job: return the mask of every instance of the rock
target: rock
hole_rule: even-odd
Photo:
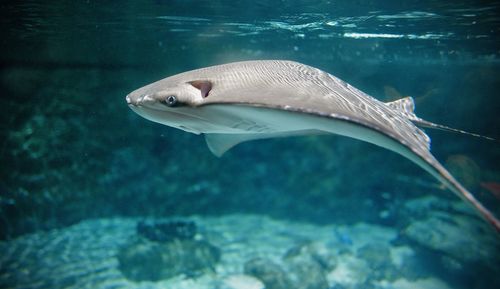
[[[284,260],[292,259],[298,256],[307,256],[311,258],[317,262],[323,269],[329,271],[335,268],[337,261],[336,254],[333,253],[331,249],[327,248],[323,243],[313,242],[307,242],[293,247],[287,251],[284,257],[283,256]]]
[[[176,240],[164,243],[152,242],[139,237],[134,242],[124,247],[118,252],[119,268],[126,278],[135,281],[157,281],[170,278],[180,274],[184,274],[188,276],[194,276],[208,270],[214,271],[214,267],[220,258],[220,250],[209,243],[204,241],[184,240]]]
[[[434,278],[427,278],[425,279],[420,279],[411,281],[404,279],[399,279],[393,282],[389,282],[385,280],[383,280],[378,283],[376,288],[385,289],[392,289],[396,288],[401,289],[414,289],[418,288],[433,289],[450,289],[452,288],[442,281],[442,280]]]
[[[278,265],[274,263],[270,260],[262,258],[255,258],[245,263],[244,268],[244,273],[253,276],[261,280],[265,285],[265,289],[289,289],[296,288],[291,284],[293,284],[283,269]]]
[[[343,287],[348,288],[362,288],[362,284],[364,284],[369,278],[371,271],[366,261],[355,257],[350,254],[343,254],[339,256],[338,263],[334,270],[329,273],[327,277],[330,282],[335,284],[341,288]]]
[[[265,289],[265,284],[264,286],[263,282],[256,278],[248,275],[241,274],[239,275],[232,275],[224,279],[223,284],[224,285],[218,289]]]
[[[420,219],[426,216],[431,212],[437,210],[445,210],[445,211],[450,209],[450,202],[441,198],[435,196],[429,195],[409,200],[404,204],[404,209],[401,213],[407,215],[406,218],[413,219]]]
[[[391,250],[387,245],[378,243],[374,243],[372,244],[368,244],[362,247],[357,250],[357,257],[365,260],[370,268],[372,273],[370,277],[373,279],[387,279],[398,274],[395,271],[396,268],[392,265]]]
[[[324,271],[318,263],[313,259],[306,257],[302,258],[296,258],[287,265],[290,278],[294,284],[294,288],[299,289],[328,289],[328,283]]]
[[[283,259],[287,270],[288,275],[297,289],[324,289],[329,288],[325,273],[335,267],[336,261],[333,255],[328,254],[327,250],[320,250],[322,249],[327,249],[317,243],[305,243],[290,249],[285,255]]]
[[[386,275],[386,280],[391,281],[402,277],[410,280],[414,280],[425,277],[429,276],[429,268],[422,264],[421,259],[426,257],[416,253],[412,247],[406,246],[397,246],[395,247],[391,247],[391,262],[393,267],[389,273],[393,273],[396,275]]]
[[[494,267],[500,255],[500,250],[498,240],[492,229],[488,227],[486,223],[477,218],[458,214],[452,214],[441,211],[434,211],[425,218],[415,221],[409,224],[404,231],[404,235],[413,241],[426,248],[440,252],[462,262],[484,262],[489,263]]]
[[[458,213],[452,213],[444,211],[432,211],[424,218],[411,222],[403,232],[404,236],[415,244],[414,248],[419,248],[419,255],[428,255],[427,262],[423,259],[424,266],[431,268],[429,273],[439,271],[448,276],[447,280],[457,282],[468,288],[498,288],[494,284],[498,284],[497,277],[500,273],[498,262],[500,258],[500,244],[497,236],[493,229],[489,227],[487,223],[477,217]],[[484,287],[479,287],[475,285],[482,280],[487,280],[488,286]]]
[[[164,242],[168,242],[177,239],[182,240],[186,240],[193,239],[196,234],[197,229],[195,223],[190,221],[178,221],[156,222],[149,223],[144,221],[140,221],[137,225],[137,234],[146,238],[151,241]]]
[[[260,258],[248,261],[245,265],[245,273],[256,277],[263,281],[267,289],[327,289],[329,286],[326,277],[327,270],[333,268],[335,263],[335,259],[333,255],[329,255],[325,250],[320,250],[321,246],[315,243],[306,242],[290,249],[284,256],[282,265],[275,264],[272,261]]]
[[[372,270],[377,270],[386,266],[391,262],[391,255],[390,249],[386,245],[373,243],[375,244],[369,244],[364,246],[357,250],[357,256],[361,258],[366,260]]]

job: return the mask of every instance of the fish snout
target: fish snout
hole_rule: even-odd
[[[126,101],[128,105],[135,105],[135,104],[130,96],[130,94],[126,96]]]
[[[150,95],[146,94],[137,94],[131,93],[126,96],[126,101],[129,106],[140,106],[146,104],[146,103],[155,102],[155,101]]]

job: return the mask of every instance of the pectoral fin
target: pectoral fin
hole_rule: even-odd
[[[322,134],[326,133],[316,130],[302,130],[298,131],[294,131],[274,133],[262,134],[257,133],[231,134],[223,134],[213,133],[205,134],[205,139],[208,147],[213,154],[218,157],[222,156],[225,152],[240,143],[253,140],[272,138],[279,137],[297,136],[302,135]]]
[[[215,156],[219,157],[223,155],[227,151],[236,145],[243,142],[253,140],[265,138],[262,134],[254,134],[248,133],[250,134],[205,134],[205,139],[209,149]]]

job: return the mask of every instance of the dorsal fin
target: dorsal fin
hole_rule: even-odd
[[[413,98],[409,96],[390,102],[388,102],[385,104],[405,115],[408,119],[413,120],[418,120],[419,118],[415,115],[414,111],[415,107]]]
[[[412,122],[415,123],[422,120],[416,116],[414,112],[415,107],[413,98],[409,96],[394,101],[385,103],[387,105],[393,109],[397,111]],[[431,140],[429,136],[421,129],[415,127],[415,137],[420,140],[421,144],[425,145],[429,150],[430,148]]]

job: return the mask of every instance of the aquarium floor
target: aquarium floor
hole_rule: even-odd
[[[405,258],[410,258],[416,253],[406,244],[392,245],[399,234],[392,228],[362,223],[350,226],[320,226],[274,219],[258,215],[228,215],[219,217],[204,217],[196,216],[185,218],[194,221],[197,225],[199,234],[221,250],[221,258],[214,272],[205,272],[193,278],[181,276],[157,282],[135,282],[127,280],[118,268],[117,251],[135,235],[137,222],[143,219],[123,218],[87,220],[66,228],[26,235],[10,241],[0,243],[0,287],[5,288],[176,288],[213,288],[253,289],[262,288],[261,283],[254,278],[244,274],[244,264],[252,259],[261,258],[271,263],[286,267],[284,255],[290,255],[294,248],[301,250],[316,250],[319,255],[324,254],[333,258],[336,265],[325,274],[329,288],[429,288],[440,289],[451,288],[434,275],[407,279],[402,275],[387,279],[374,277],[375,271],[369,268],[373,263],[368,257],[359,254],[360,249],[375,244],[389,249],[390,258],[383,260],[385,268],[391,267],[393,272],[404,272]]]

